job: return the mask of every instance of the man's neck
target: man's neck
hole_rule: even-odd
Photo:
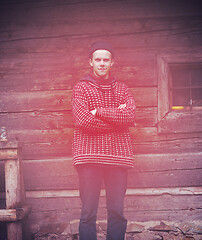
[[[93,71],[93,76],[99,83],[100,84],[107,84],[111,82],[111,78],[109,74],[106,76],[102,76],[104,77],[97,76]]]

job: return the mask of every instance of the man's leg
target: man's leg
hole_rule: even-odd
[[[123,213],[124,203],[124,197],[126,192],[127,184],[127,169],[116,167],[108,167],[110,168],[106,168],[105,175],[106,196],[107,202],[108,219],[107,236],[107,240],[124,240],[127,225],[127,221],[124,217]]]
[[[77,168],[77,169],[79,177],[79,185],[80,195],[82,203],[82,207],[81,214],[79,229],[79,239],[82,240],[95,240],[97,239],[96,234],[96,218],[99,199],[102,183],[103,176],[102,173],[101,169],[97,166],[89,165],[82,165],[78,167]]]

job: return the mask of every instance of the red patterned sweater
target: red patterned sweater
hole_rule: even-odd
[[[133,167],[133,154],[131,141],[128,127],[134,125],[135,109],[135,103],[130,91],[125,84],[112,80],[110,84],[105,85],[101,85],[88,74],[82,81],[77,84],[74,88],[72,100],[73,114],[75,121],[75,127],[73,145],[73,165],[92,163],[97,164],[106,164],[127,167]],[[126,104],[126,107],[121,109],[117,108],[122,104]],[[95,109],[98,109],[95,116],[90,112]]]

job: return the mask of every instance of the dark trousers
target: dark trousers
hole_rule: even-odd
[[[81,215],[79,229],[79,234],[80,240],[96,240],[96,220],[99,198],[103,180],[104,180],[106,192],[106,200],[108,216],[107,235],[107,240],[124,240],[125,232],[126,232],[127,220],[124,218],[123,213],[124,198],[127,186],[127,169],[119,167],[112,166],[94,165],[89,165],[85,164],[77,167],[79,178],[80,198],[81,196],[82,206]]]

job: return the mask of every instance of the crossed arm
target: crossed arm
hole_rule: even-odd
[[[76,125],[84,130],[91,132],[98,132],[102,133],[112,131],[121,127],[126,127],[130,126],[134,124],[135,110],[135,103],[133,98],[129,90],[125,91],[125,98],[124,96],[125,103],[121,104],[116,108],[115,107],[105,108],[99,108],[89,111],[89,107],[88,107],[82,87],[76,87],[78,88],[74,91],[72,103],[73,103],[73,113],[75,120]]]
[[[122,109],[126,107],[126,102],[125,104],[121,104],[118,108],[118,109]],[[90,111],[95,117],[97,110],[98,109],[93,109],[95,110]]]

